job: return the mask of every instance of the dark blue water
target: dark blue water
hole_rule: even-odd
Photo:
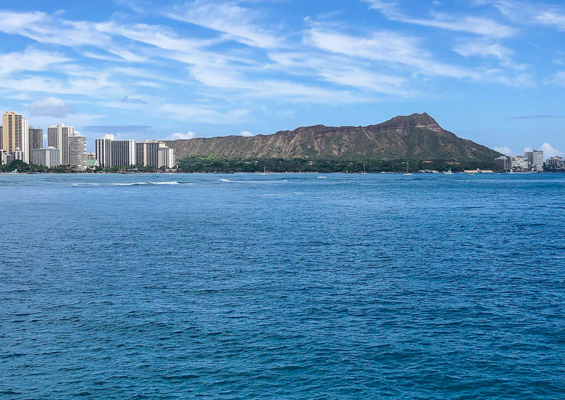
[[[565,398],[565,175],[536,175],[413,175],[314,175],[170,175],[0,176],[0,399],[123,399],[225,398],[229,399],[504,398]],[[180,184],[152,184],[175,181]]]

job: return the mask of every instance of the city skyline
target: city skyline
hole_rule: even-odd
[[[47,127],[65,120],[89,137],[89,151],[97,134],[115,134],[116,138],[138,140],[263,134],[310,125],[368,125],[399,115],[427,111],[452,132],[506,153],[520,154],[524,148],[541,148],[548,157],[565,151],[564,116],[559,106],[565,101],[565,51],[562,47],[565,10],[559,1],[478,0],[457,2],[364,0],[348,2],[241,2],[195,1],[189,2],[105,1],[70,9],[67,2],[31,0],[25,3],[5,0],[0,15],[0,93],[0,106],[30,117],[30,125]]]

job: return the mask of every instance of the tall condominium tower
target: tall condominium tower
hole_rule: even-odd
[[[30,126],[29,129],[29,145],[30,151],[35,149],[39,149],[43,148],[43,130],[40,128],[34,128]]]
[[[29,163],[29,145],[28,124],[28,120],[12,111],[8,111],[2,115],[2,150],[12,153],[19,149],[22,153],[22,160],[27,163]]]
[[[159,141],[147,141],[147,140],[136,144],[136,150],[137,164],[139,165],[158,168],[159,166]]]
[[[115,140],[111,142],[111,150],[112,154],[111,161],[112,166],[131,166],[136,165],[136,142],[133,140]]]
[[[158,167],[174,168],[175,164],[175,160],[174,151],[173,149],[167,147],[165,143],[160,143],[160,146],[158,150]]]
[[[112,151],[111,144],[114,139],[114,135],[103,135],[102,139],[95,139],[95,149],[96,159],[99,166],[103,167],[108,167],[112,166]]]
[[[86,137],[80,135],[80,133],[73,130],[73,134],[68,137],[68,165],[82,171],[86,170],[87,166],[87,150]]]
[[[103,138],[95,140],[96,148],[96,160],[101,167],[109,167],[132,166],[137,164],[136,159],[136,142],[133,140],[114,140],[114,135],[104,135]]]
[[[48,146],[56,148],[60,150],[61,164],[65,165],[69,165],[69,137],[74,136],[74,127],[70,126],[66,126],[63,124],[59,124],[57,125],[48,127]]]

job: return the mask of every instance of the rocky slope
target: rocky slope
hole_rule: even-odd
[[[166,144],[175,150],[176,159],[214,154],[223,158],[306,158],[310,159],[329,158],[356,158],[388,160],[407,159],[420,160],[491,161],[500,154],[482,145],[458,137],[454,134],[443,129],[432,117],[425,113],[406,116],[399,116],[380,124],[363,127],[328,127],[321,125],[299,128],[293,131],[281,131],[271,135],[259,135],[252,137],[233,136],[170,141]]]

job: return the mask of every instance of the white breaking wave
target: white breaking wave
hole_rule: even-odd
[[[143,185],[147,185],[150,183],[146,182],[136,182],[134,183],[111,183],[111,185],[118,186],[128,186]]]
[[[180,183],[176,181],[172,181],[170,182],[149,182],[149,184],[156,185],[177,185]]]
[[[219,181],[226,182],[232,182],[230,180],[226,179],[219,179]]]

